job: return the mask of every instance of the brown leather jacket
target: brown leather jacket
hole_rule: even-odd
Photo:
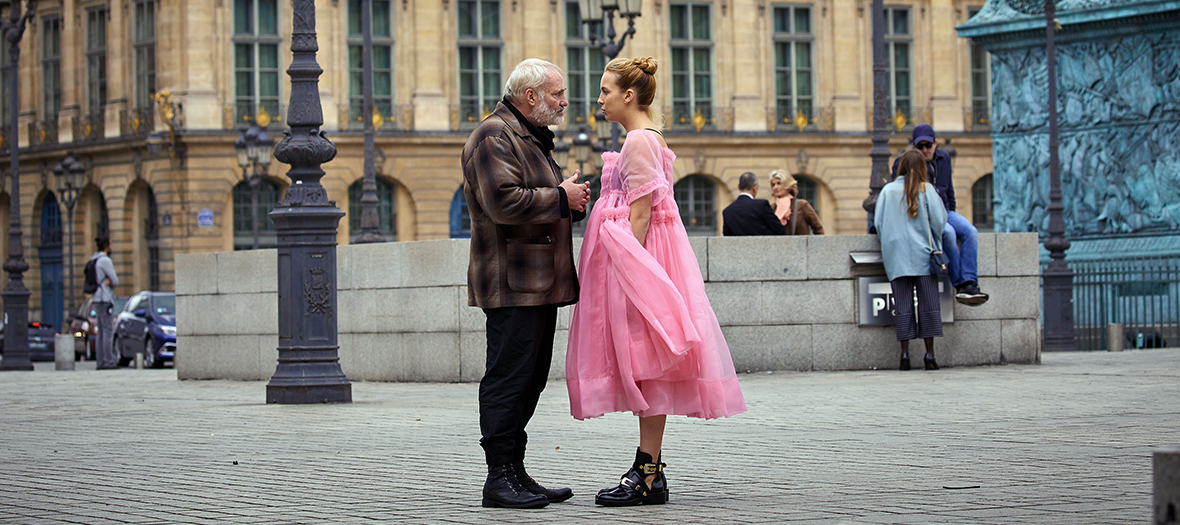
[[[487,309],[504,307],[572,304],[577,301],[579,290],[572,253],[571,212],[567,208],[563,218],[559,185],[562,181],[558,166],[541,148],[539,141],[520,123],[510,109],[502,102],[471,134],[462,153],[462,164],[465,181],[464,189],[471,221],[471,244],[468,274],[469,305]]]

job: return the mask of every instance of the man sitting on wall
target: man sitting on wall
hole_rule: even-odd
[[[915,126],[912,135],[912,146],[922,153],[927,163],[928,175],[941,199],[947,212],[947,221],[943,233],[943,249],[949,259],[948,269],[952,283],[956,289],[956,301],[971,306],[977,306],[985,303],[990,297],[979,289],[977,272],[978,233],[976,228],[964,217],[956,212],[956,203],[953,185],[951,156],[945,151],[937,148],[934,131],[930,125],[923,124]],[[896,178],[900,155],[893,164],[892,175]]]

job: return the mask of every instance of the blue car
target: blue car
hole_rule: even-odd
[[[144,366],[154,368],[162,368],[166,362],[174,359],[176,342],[175,294],[170,292],[150,292],[144,291],[136,294],[130,298],[115,319],[114,346],[120,366],[125,366],[132,361],[137,353],[142,353]]]

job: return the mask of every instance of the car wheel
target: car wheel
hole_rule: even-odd
[[[156,368],[158,367],[156,355],[152,348],[153,348],[151,337],[144,339],[143,366],[145,368]]]
[[[116,335],[113,340],[112,348],[115,353],[117,362],[119,367],[124,367],[129,365],[131,360],[123,355],[120,339]]]

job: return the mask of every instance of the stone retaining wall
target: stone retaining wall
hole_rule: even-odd
[[[709,295],[739,371],[794,370],[798,371],[897,368],[898,347],[892,326],[857,326],[857,276],[884,275],[881,265],[853,266],[848,252],[879,250],[876,236],[865,235],[803,237],[701,237],[692,239]],[[343,371],[352,380],[407,381],[479,381],[484,369],[484,317],[481,310],[467,306],[466,275],[469,241],[457,239],[344,246],[338,247],[339,353]],[[180,379],[269,379],[277,362],[277,279],[275,250],[177,255],[176,264],[178,327],[177,373]],[[979,272],[981,288],[992,296],[987,304],[975,308],[955,304],[954,322],[944,326],[944,337],[936,341],[936,353],[942,366],[1040,362],[1040,287],[1037,234],[979,234]],[[560,311],[551,377],[562,378],[570,307]]]

